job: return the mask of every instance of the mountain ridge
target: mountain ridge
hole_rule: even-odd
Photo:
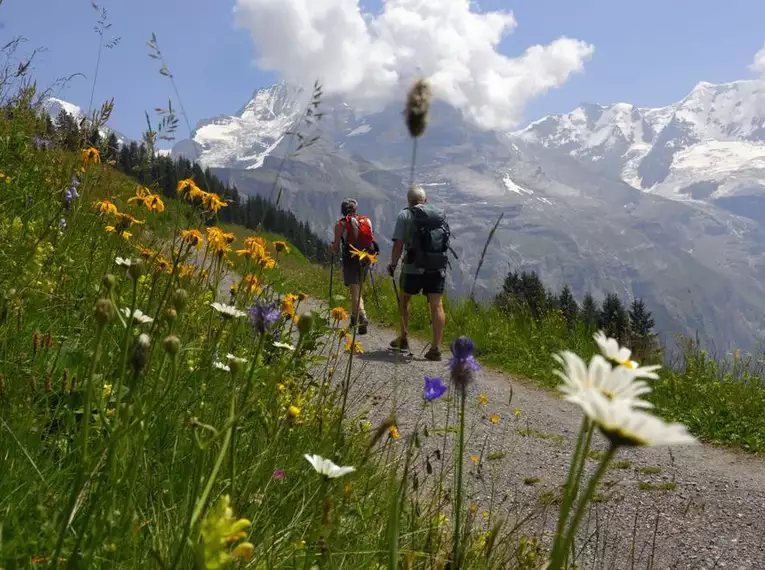
[[[433,105],[427,132],[418,143],[416,181],[427,189],[430,200],[447,210],[458,257],[448,275],[448,290],[465,293],[471,288],[476,256],[501,211],[505,214],[479,277],[477,295],[485,299],[497,292],[508,269],[535,270],[554,288],[568,283],[579,298],[589,292],[599,299],[613,291],[626,300],[642,296],[654,314],[659,331],[695,334],[719,347],[733,344],[746,348],[765,333],[765,255],[761,253],[765,232],[750,206],[736,201],[722,207],[714,193],[721,185],[704,186],[705,176],[696,181],[693,166],[705,152],[739,153],[741,143],[752,146],[752,159],[734,164],[722,175],[740,177],[742,169],[752,178],[758,174],[759,141],[713,140],[700,145],[675,108],[648,109],[639,114],[630,105],[590,106],[581,111],[580,123],[598,144],[566,146],[558,121],[546,117],[516,132],[481,131],[463,120],[459,112],[438,100]],[[322,120],[304,135],[322,135],[315,144],[294,156],[294,139],[284,133],[296,130],[304,108],[305,93],[283,82],[256,91],[235,117],[223,115],[199,123],[193,138],[177,142],[171,155],[196,159],[245,194],[271,195],[276,171],[280,170],[280,204],[308,222],[313,230],[328,238],[341,199],[355,194],[386,245],[397,212],[403,207],[413,146],[401,118],[402,107],[393,105],[377,113],[360,113],[337,97],[328,97],[321,104]],[[699,200],[635,186],[624,180],[623,170],[630,159],[636,172],[654,147],[675,132],[674,142],[684,148],[668,157],[672,176],[689,175]],[[671,168],[677,154],[688,168]],[[650,158],[660,165],[667,155]],[[593,149],[604,151],[597,161]],[[521,135],[531,129],[536,137]],[[539,130],[546,123],[549,132]]]

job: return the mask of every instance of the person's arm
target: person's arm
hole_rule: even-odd
[[[404,248],[404,213],[402,212],[397,218],[392,238],[393,244],[390,263],[387,267],[388,273],[392,276],[401,256]]]
[[[340,243],[342,236],[343,229],[341,223],[338,222],[335,227],[334,234],[334,242],[329,246],[329,250],[334,253],[336,253],[339,251]]]

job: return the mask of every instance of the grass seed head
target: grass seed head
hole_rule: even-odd
[[[410,134],[414,138],[422,136],[426,130],[432,97],[431,89],[427,81],[423,79],[419,79],[413,84],[408,93],[405,110],[405,121]]]

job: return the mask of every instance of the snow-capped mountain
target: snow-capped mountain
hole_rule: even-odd
[[[640,108],[624,103],[609,105],[583,105],[568,114],[544,117],[512,136],[531,145],[564,152],[610,174],[615,175],[635,188],[677,200],[719,201],[725,207],[738,203],[739,197],[765,196],[765,186],[762,182],[765,167],[765,81],[750,80],[719,84],[701,82],[683,100],[663,108]]]
[[[434,103],[426,134],[418,142],[416,180],[427,189],[429,200],[445,208],[453,231],[453,245],[459,256],[448,275],[449,290],[463,292],[471,288],[476,259],[498,214],[505,213],[479,278],[477,291],[485,297],[496,293],[508,268],[537,270],[552,287],[568,283],[579,298],[588,291],[599,297],[613,291],[626,300],[643,297],[668,341],[674,332],[695,333],[720,345],[750,346],[765,330],[765,204],[758,220],[750,203],[723,203],[718,193],[732,178],[756,180],[759,174],[762,131],[751,99],[760,92],[753,81],[719,86],[701,84],[682,102],[660,109],[640,109],[624,103],[607,107],[586,104],[570,114],[541,119],[518,133],[481,132],[463,120],[459,112],[443,103]],[[386,243],[398,210],[404,206],[412,148],[398,104],[376,113],[362,114],[338,98],[324,98],[319,109],[324,115],[317,129],[299,123],[309,95],[282,83],[258,91],[237,114],[200,122],[192,140],[178,142],[172,153],[197,160],[244,193],[272,196],[275,173],[280,167],[280,205],[295,212],[318,232],[327,234],[338,214],[339,203],[347,196],[357,197],[364,212],[371,216],[381,243]],[[319,133],[318,143],[282,161],[295,147],[295,137],[284,136],[285,131],[300,131],[308,138]],[[694,199],[674,199],[686,194],[666,190],[680,184]]]
[[[192,159],[196,158],[203,166],[230,167],[256,169],[261,167],[266,156],[270,154],[282,140],[286,132],[298,119],[302,111],[302,90],[281,82],[269,88],[257,90],[250,101],[233,116],[221,116],[198,123],[193,138],[196,148],[192,148],[190,140],[183,141],[175,146],[175,155],[183,155]]]
[[[74,118],[73,119],[79,123],[81,120],[86,118],[86,113],[78,106],[64,100],[53,97],[48,97],[42,101],[42,108],[54,122],[62,110]],[[114,131],[120,146],[131,141],[125,136],[107,126],[104,126],[99,129],[101,136],[108,137]]]

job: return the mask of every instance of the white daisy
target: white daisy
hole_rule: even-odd
[[[587,396],[587,392],[594,390],[606,398],[621,400],[634,407],[649,408],[653,405],[639,397],[645,394],[650,393],[651,389],[646,382],[635,379],[634,370],[622,367],[612,367],[601,355],[594,355],[588,365],[575,353],[567,351],[552,356],[562,365],[562,369],[553,372],[562,379],[563,383],[558,389],[565,394],[566,400],[581,406],[581,399]]]
[[[581,398],[580,405],[587,415],[598,424],[601,431],[614,445],[629,446],[657,446],[687,444],[697,444],[698,440],[688,433],[687,429],[684,425],[677,423],[666,423],[662,419],[640,410],[633,409],[627,401],[615,399],[610,400],[594,390],[590,390]]]
[[[115,263],[120,266],[131,267],[132,263],[131,259],[127,258],[118,257],[115,259]]]
[[[240,310],[233,306],[216,302],[209,304],[225,318],[231,318],[236,317],[238,318],[246,316],[245,312]]]
[[[139,309],[135,309],[133,313],[133,320],[141,324],[147,324],[153,322],[154,319],[145,314]],[[129,307],[124,307],[120,310],[125,317],[129,317],[130,311]]]
[[[355,467],[351,466],[346,466],[340,467],[335,464],[329,459],[325,459],[318,455],[311,455],[305,454],[304,456],[318,473],[331,479],[340,477],[355,471]]]
[[[225,372],[230,372],[231,370],[229,366],[217,360],[213,362],[214,367],[220,370],[227,371]]]
[[[278,342],[274,342],[273,345],[274,347],[279,348],[288,349],[286,350],[294,351],[296,347],[292,345],[287,343]]]
[[[237,364],[245,364],[247,361],[247,359],[238,357],[230,353],[226,354],[226,359]]]
[[[598,331],[593,336],[600,349],[603,356],[608,360],[626,368],[632,371],[634,377],[641,378],[658,379],[658,375],[654,372],[662,367],[659,365],[640,367],[637,361],[631,360],[631,350],[625,347],[620,346],[617,340],[606,336],[602,331]]]

